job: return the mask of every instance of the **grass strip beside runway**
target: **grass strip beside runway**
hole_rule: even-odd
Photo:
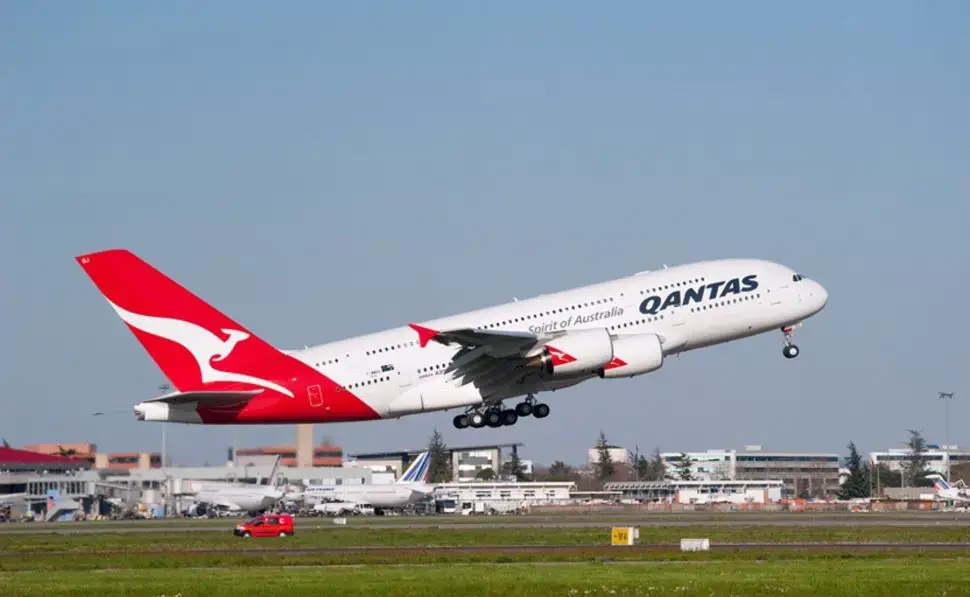
[[[578,563],[554,565],[444,565],[322,568],[252,567],[248,568],[153,570],[106,570],[95,572],[51,572],[41,571],[0,573],[0,581],[5,597],[120,595],[155,597],[213,597],[249,595],[271,597],[378,595],[385,597],[451,596],[508,597],[531,596],[655,596],[714,597],[733,595],[802,597],[839,596],[923,597],[960,594],[970,583],[970,564],[966,560],[948,561],[897,559],[863,559],[837,560],[808,558],[803,560],[746,562],[731,561],[655,562],[632,564]]]
[[[401,547],[505,545],[607,545],[610,539],[610,525],[598,527],[570,528],[517,528],[431,529],[346,527],[332,526],[317,529],[297,528],[296,536],[284,538],[239,538],[231,535],[231,525],[227,525],[222,533],[199,532],[55,535],[48,533],[25,535],[0,535],[0,554],[53,554],[103,552],[126,553],[152,551],[230,550],[234,551],[289,548],[384,547]],[[681,537],[708,538],[714,543],[970,543],[970,527],[956,526],[923,527],[819,526],[804,527],[752,526],[697,526],[686,527],[640,527],[640,543],[679,544]]]

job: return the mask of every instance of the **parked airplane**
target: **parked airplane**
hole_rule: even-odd
[[[791,342],[795,327],[824,308],[829,295],[822,285],[778,263],[754,259],[728,259],[699,262],[636,275],[299,350],[279,350],[194,295],[128,250],[106,250],[75,258],[177,390],[134,406],[137,420],[209,424],[266,424],[321,423],[383,419],[450,409],[464,411],[453,419],[456,428],[513,425],[522,417],[545,418],[550,406],[535,399],[536,394],[566,388],[594,378],[614,379],[641,375],[660,369],[666,357],[775,330],[784,332],[784,357],[795,358],[800,350]],[[525,397],[511,408],[504,402]]]
[[[26,493],[13,493],[9,494],[0,494],[0,506],[4,505],[18,502],[25,501],[26,497]]]
[[[965,502],[970,502],[970,497],[958,487],[952,486],[939,474],[934,473],[926,475],[927,479],[931,480],[936,491],[937,496],[942,500],[948,501]]]
[[[226,509],[231,512],[245,511],[252,514],[261,512],[270,508],[286,495],[278,486],[277,481],[280,465],[280,459],[278,456],[266,484],[242,483],[211,481],[185,480],[181,481],[181,490],[177,495],[190,497],[196,503]]]
[[[430,460],[430,452],[422,452],[411,464],[399,480],[393,483],[379,484],[344,485],[312,485],[307,487],[303,494],[304,499],[311,501],[322,500],[333,500],[343,502],[370,504],[376,509],[393,508],[400,508],[428,497],[434,490],[434,486],[427,484]]]

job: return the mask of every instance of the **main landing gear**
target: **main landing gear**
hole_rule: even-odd
[[[788,326],[781,329],[785,337],[785,345],[783,349],[783,355],[788,359],[792,359],[798,356],[800,352],[799,349],[792,341],[794,333],[794,326]]]
[[[467,427],[480,428],[487,426],[494,428],[515,425],[519,418],[531,415],[536,418],[541,419],[549,415],[550,410],[547,404],[537,402],[531,393],[524,401],[516,405],[515,409],[503,409],[501,402],[485,407],[480,407],[464,414],[456,416],[453,421],[454,426],[459,429],[463,429]]]

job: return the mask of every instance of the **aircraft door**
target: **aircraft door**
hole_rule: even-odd
[[[672,308],[667,309],[664,313],[665,318],[669,318],[671,326],[676,327],[683,326],[687,320],[685,313],[688,310],[681,306],[677,306]]]
[[[315,408],[323,406],[323,396],[321,388],[319,385],[312,385],[307,387],[307,393],[309,405]]]
[[[404,387],[411,385],[411,380],[409,370],[410,370],[409,366],[403,364],[396,368],[399,386]]]

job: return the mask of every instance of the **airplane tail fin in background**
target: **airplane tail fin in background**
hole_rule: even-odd
[[[949,484],[945,481],[941,475],[937,474],[930,474],[925,477],[930,480],[931,480],[935,488],[939,491],[946,491],[950,489]]]
[[[293,397],[288,389],[269,380],[280,377],[279,363],[282,353],[129,251],[121,249],[113,249],[77,256],[77,261],[169,380],[180,391],[207,389],[239,389],[240,385],[261,387]]]
[[[430,452],[426,451],[418,455],[398,481],[399,483],[418,482],[426,482],[429,472],[430,456]]]

